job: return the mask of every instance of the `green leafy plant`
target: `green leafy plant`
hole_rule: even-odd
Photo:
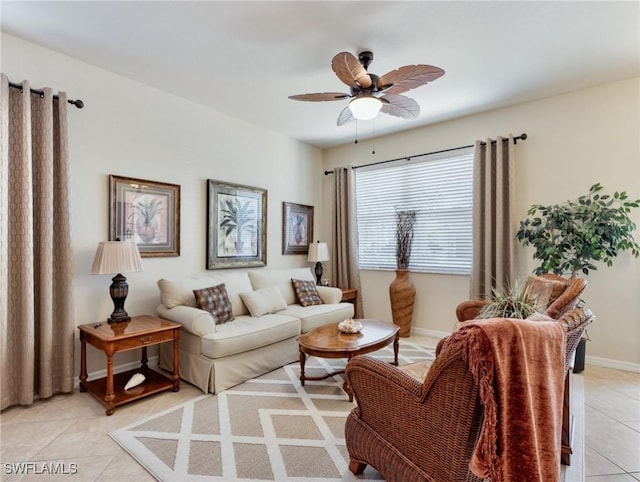
[[[537,297],[530,293],[527,285],[517,281],[511,286],[506,286],[501,289],[494,288],[488,304],[483,307],[477,317],[482,319],[495,318],[510,318],[525,319],[534,314],[544,311],[544,308],[539,305]]]
[[[574,278],[579,271],[588,276],[589,270],[598,270],[594,263],[599,262],[611,266],[615,257],[622,251],[629,251],[636,259],[640,254],[640,246],[635,240],[632,234],[636,227],[629,215],[632,208],[640,207],[640,199],[630,201],[625,191],[615,192],[612,196],[602,193],[603,187],[598,183],[591,186],[588,194],[562,204],[546,206],[535,204],[528,211],[528,218],[520,222],[517,238],[525,246],[532,245],[535,249],[534,258],[542,262],[534,273],[539,274],[550,272],[561,275],[569,272]]]

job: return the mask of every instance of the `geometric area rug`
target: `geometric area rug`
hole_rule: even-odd
[[[354,405],[342,390],[343,376],[337,375],[320,381],[307,381],[304,387],[299,383],[299,363],[293,363],[215,395],[206,394],[111,432],[110,436],[154,477],[162,481],[311,481],[383,480],[376,470],[368,466],[363,475],[356,477],[348,470],[348,457],[344,436],[344,422]],[[434,358],[434,349],[400,340],[399,365]],[[327,373],[344,366],[345,360],[308,357],[305,370],[309,376]],[[387,347],[369,355],[389,361],[393,358],[392,347]]]

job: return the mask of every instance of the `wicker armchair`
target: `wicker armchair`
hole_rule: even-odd
[[[358,476],[368,464],[380,472],[387,482],[438,481],[482,481],[468,469],[469,459],[479,435],[484,413],[480,400],[478,386],[462,355],[462,346],[445,348],[436,359],[423,383],[394,366],[367,356],[354,357],[347,363],[346,376],[358,405],[348,416],[345,426],[346,443],[350,458],[349,469]]]
[[[447,344],[439,353],[422,381],[402,369],[367,356],[358,356],[347,362],[346,377],[358,405],[348,416],[345,426],[346,445],[350,456],[349,470],[356,475],[361,474],[367,465],[374,467],[388,482],[431,481],[443,482],[454,481],[481,481],[469,468],[469,461],[480,434],[484,413],[477,384],[464,358],[460,344]],[[579,308],[568,313],[559,319],[567,333],[565,369],[568,370],[572,354],[582,333],[594,315],[588,310]]]
[[[572,278],[568,279],[552,273],[547,273],[533,278],[534,284],[537,279],[543,283],[548,283],[552,288],[552,293],[549,297],[549,304],[547,305],[544,313],[550,317],[556,319],[576,307],[580,296],[588,284],[583,278]],[[459,321],[468,321],[476,318],[482,309],[490,301],[482,299],[466,300],[459,304],[456,309],[456,315]]]

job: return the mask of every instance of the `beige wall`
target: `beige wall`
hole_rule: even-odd
[[[97,243],[108,236],[107,175],[112,174],[176,183],[182,186],[182,255],[177,258],[144,258],[145,272],[129,274],[130,292],[126,307],[131,314],[154,312],[158,297],[155,282],[159,277],[205,275],[206,179],[211,178],[268,188],[268,267],[307,266],[304,256],[281,256],[281,201],[315,205],[316,238],[330,239],[331,180],[320,173],[337,165],[360,164],[469,144],[476,139],[526,132],[530,139],[518,144],[517,211],[520,220],[530,204],[559,202],[583,194],[593,182],[601,182],[608,190],[625,190],[640,198],[640,79],[633,79],[476,115],[366,142],[338,147],[324,152],[276,133],[243,122],[2,33],[1,69],[15,82],[28,79],[34,87],[50,86],[86,102],[84,110],[69,109],[75,275],[76,325],[106,318],[113,309],[108,294],[109,277],[88,274]],[[603,267],[589,276],[590,286],[585,298],[598,317],[589,332],[592,339],[587,354],[603,363],[614,360],[618,366],[640,367],[640,262],[625,254],[610,268]],[[414,325],[418,330],[451,331],[456,303],[468,296],[468,277],[413,274],[418,291]],[[363,272],[363,291],[367,315],[390,320],[387,292],[393,272]],[[528,251],[520,250],[520,275],[529,274],[535,265]],[[104,357],[94,353],[89,361],[89,370],[103,370]],[[117,364],[134,358],[123,354]],[[633,219],[640,225],[640,214],[636,212]],[[361,132],[371,124],[362,123]],[[203,89],[211,87],[203,79]]]
[[[144,272],[126,274],[130,287],[126,308],[130,314],[154,313],[159,300],[156,282],[160,277],[202,276],[212,272],[205,269],[206,237],[206,179],[210,178],[260,187],[268,189],[268,222],[267,259],[268,267],[308,266],[303,255],[282,256],[281,251],[282,201],[321,206],[321,151],[271,131],[259,128],[51,51],[2,34],[2,71],[15,83],[27,78],[33,87],[51,86],[85,102],[84,110],[69,106],[69,122],[73,217],[75,320],[77,325],[105,319],[114,309],[108,294],[110,277],[89,274],[98,242],[108,238],[108,174],[180,184],[181,188],[181,256],[172,258],[143,258]],[[89,371],[105,369],[104,356],[89,348]],[[126,353],[117,355],[115,364],[126,363],[138,355]],[[323,218],[319,208],[315,217],[318,228]],[[214,88],[203,78],[202,89]]]
[[[608,191],[625,190],[634,198],[640,198],[640,77],[453,120],[397,134],[330,149],[324,152],[324,169],[331,169],[336,166],[356,165],[471,144],[477,139],[494,138],[499,135],[528,133],[528,140],[517,143],[516,206],[517,220],[523,219],[529,206],[536,203],[559,203],[586,193],[592,184],[599,181]],[[583,298],[598,317],[588,331],[592,340],[588,345],[587,354],[591,361],[640,371],[640,261],[625,253],[617,258],[612,268],[601,266],[588,277],[589,286]],[[469,281],[468,276],[449,276],[413,273],[412,278],[417,286],[417,298],[414,316],[414,327],[421,331],[450,331],[455,319],[454,310],[458,302],[468,297]],[[366,316],[391,320],[388,298],[388,287],[395,274],[388,271],[368,271],[362,273],[363,294]],[[528,275],[536,266],[530,249],[518,248],[518,269],[520,278]],[[332,181],[328,175],[323,182],[324,210],[331,209]],[[324,233],[331,233],[329,217],[325,216]],[[633,213],[633,220],[640,226],[640,209]],[[365,122],[359,127],[360,133],[370,128],[370,123]],[[636,231],[636,239],[640,241],[640,231]]]

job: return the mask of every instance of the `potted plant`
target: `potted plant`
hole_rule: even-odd
[[[538,297],[531,293],[527,284],[517,281],[511,286],[505,286],[501,288],[493,288],[491,298],[487,304],[483,306],[476,318],[482,319],[495,318],[510,318],[525,319],[531,316],[544,311],[544,307],[539,304]]]
[[[631,209],[640,207],[640,199],[630,200],[626,191],[616,192],[612,195],[602,193],[603,187],[597,182],[589,190],[588,194],[579,197],[575,200],[548,206],[534,204],[528,211],[528,217],[520,223],[516,238],[525,246],[532,245],[535,249],[534,258],[541,262],[535,270],[536,275],[548,272],[576,277],[579,272],[588,275],[590,270],[597,270],[596,262],[611,266],[615,257],[622,251],[629,251],[636,259],[640,254],[640,246],[632,236],[636,226],[629,215]],[[576,353],[584,357],[584,340]]]
[[[396,277],[390,285],[389,290],[393,323],[400,327],[400,337],[406,337],[410,336],[410,332],[415,298],[415,287],[409,276],[409,264],[412,244],[417,213],[413,210],[396,210]]]
[[[636,227],[629,215],[632,208],[640,207],[640,200],[629,200],[626,192],[615,192],[613,196],[601,194],[602,186],[598,183],[591,187],[588,194],[562,204],[545,206],[535,204],[528,211],[528,218],[520,222],[517,238],[525,246],[532,245],[535,249],[534,258],[541,262],[540,266],[534,270],[536,274],[551,272],[562,275],[567,274],[574,278],[580,271],[588,276],[590,270],[598,270],[594,263],[601,262],[610,267],[619,252],[629,250],[636,259],[640,254],[640,246],[635,240],[632,234]]]

